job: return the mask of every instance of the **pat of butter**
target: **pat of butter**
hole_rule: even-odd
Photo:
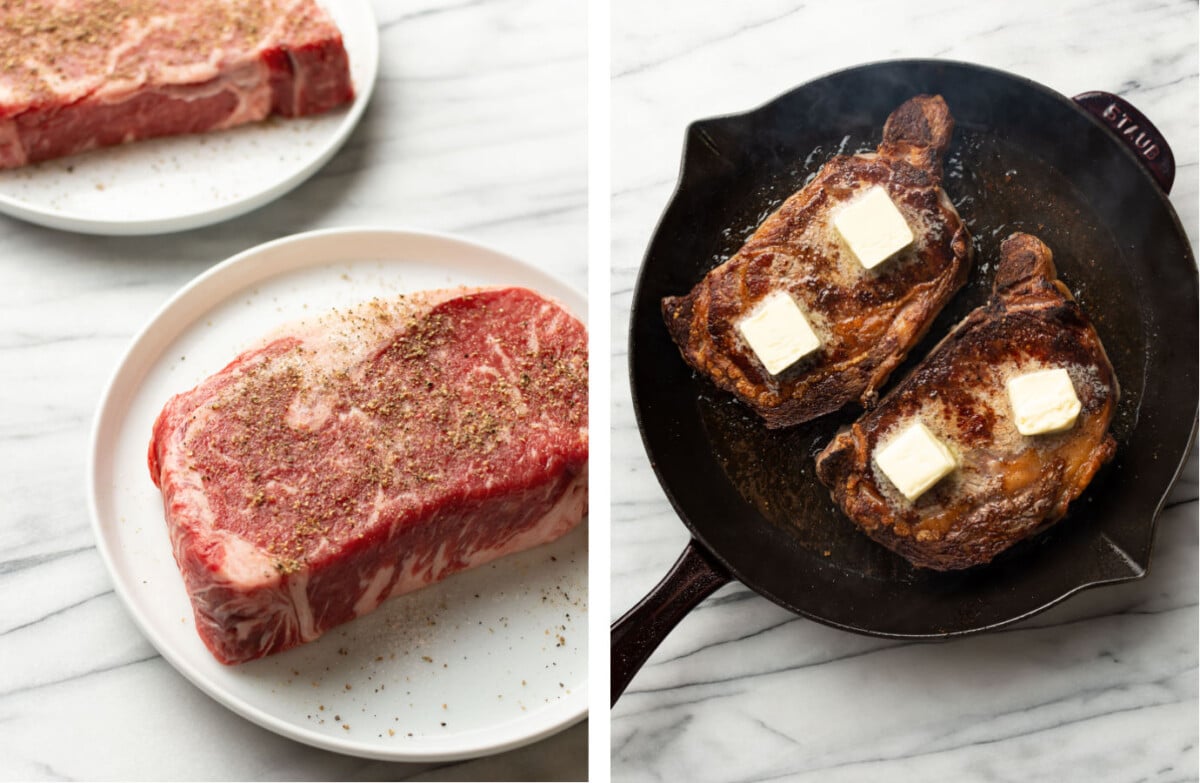
[[[864,268],[872,269],[913,243],[914,235],[906,220],[882,186],[873,186],[838,212],[833,219],[834,227]]]
[[[1069,375],[1065,369],[1059,368],[1030,373],[1010,378],[1006,385],[1017,428],[1022,435],[1034,435],[1061,432],[1073,427],[1081,410],[1081,405]]]
[[[883,447],[876,450],[874,457],[876,464],[891,482],[909,501],[913,501],[958,467],[958,462],[954,454],[918,420],[895,436]]]
[[[819,347],[820,341],[804,314],[791,295],[783,291],[774,291],[766,297],[746,316],[737,323],[737,327],[744,339],[770,374],[777,375]]]

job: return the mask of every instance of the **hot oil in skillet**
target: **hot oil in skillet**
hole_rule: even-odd
[[[1053,546],[1056,539],[1073,534],[1072,519],[1102,491],[1107,476],[1120,462],[1120,446],[1127,442],[1134,427],[1144,382],[1143,361],[1147,339],[1134,292],[1138,286],[1112,233],[1092,214],[1082,193],[1049,164],[983,130],[959,127],[946,160],[944,186],[974,238],[975,263],[967,284],[939,315],[925,340],[911,351],[908,361],[892,375],[885,392],[904,376],[963,316],[988,300],[1001,241],[1016,230],[1036,235],[1051,247],[1060,276],[1091,318],[1115,368],[1123,394],[1111,429],[1119,445],[1115,463],[1102,470],[1066,519],[1047,532],[1002,554],[993,565],[970,571],[972,579],[1033,547]],[[700,417],[717,460],[744,500],[766,520],[786,531],[801,551],[824,562],[873,579],[905,583],[940,582],[948,588],[965,576],[923,571],[865,537],[840,513],[815,475],[814,458],[840,428],[862,413],[858,406],[786,430],[769,431],[750,410],[708,383],[698,383]],[[728,259],[781,202],[806,183],[833,154],[874,150],[879,137],[853,133],[834,146],[819,147],[798,158],[800,164],[756,184],[742,200],[713,248],[712,267]]]

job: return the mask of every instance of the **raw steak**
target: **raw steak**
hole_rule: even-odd
[[[159,136],[215,130],[263,119],[273,113],[291,117],[323,112],[352,100],[354,93],[342,37],[331,19],[313,0],[0,0],[0,170],[96,148]]]
[[[685,361],[751,407],[770,429],[795,425],[837,410],[852,401],[872,405],[881,386],[925,333],[940,310],[966,280],[971,256],[969,235],[941,186],[942,160],[955,125],[941,96],[916,96],[889,115],[877,153],[833,157],[812,182],[791,197],[761,225],[733,257],[706,275],[687,295],[662,300],[664,320]],[[824,345],[777,376],[769,374],[735,328],[738,320],[774,291],[787,291],[810,314]],[[916,236],[912,246],[874,269],[864,269],[837,235],[830,222],[838,208],[876,184],[885,188]]]
[[[1013,544],[1036,533],[1063,517],[1070,503],[1082,493],[1102,464],[1112,457],[1117,445],[1108,431],[1119,396],[1118,382],[1097,333],[1056,273],[1050,250],[1032,235],[1014,234],[1003,242],[990,303],[973,311],[873,410],[835,438],[817,458],[817,472],[841,508],[868,535],[919,566],[940,570],[959,569],[985,563]],[[905,501],[871,461],[877,445],[918,417],[958,453],[962,465],[914,502]],[[1004,382],[1013,375],[1057,366],[1067,369],[1082,407],[1074,427],[1061,433],[1025,436],[1016,431]]]
[[[174,552],[193,605],[199,635],[223,663],[243,662],[308,642],[332,627],[374,610],[385,598],[415,590],[454,573],[558,538],[581,521],[587,505],[587,368],[585,327],[558,305],[524,288],[446,290],[369,303],[284,328],[193,389],[170,400],[155,423],[149,451],[150,476],[161,489]]]

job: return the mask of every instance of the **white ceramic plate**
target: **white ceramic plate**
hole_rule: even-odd
[[[195,228],[235,217],[276,199],[312,175],[334,155],[359,121],[373,91],[379,61],[379,34],[369,0],[319,0],[339,25],[349,57],[356,98],[349,107],[316,117],[270,120],[221,132],[147,140],[0,172],[0,212],[56,229],[108,235],[160,234]]]
[[[299,235],[260,246],[219,264],[180,290],[134,339],[103,395],[94,425],[87,480],[93,525],[100,550],[120,595],[143,632],[169,662],[209,695],[253,722],[307,744],[354,755],[391,760],[448,760],[496,752],[534,741],[581,720],[587,708],[587,523],[558,541],[455,576],[413,594],[392,599],[374,613],[330,631],[313,643],[234,668],[221,665],[210,655],[195,631],[192,611],[170,549],[159,493],[149,478],[146,456],[153,421],[168,398],[216,372],[260,335],[285,322],[380,296],[455,285],[517,284],[539,290],[585,319],[586,298],[548,275],[489,248],[446,236],[408,231],[336,230]]]

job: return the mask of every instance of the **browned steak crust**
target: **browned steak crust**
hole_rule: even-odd
[[[885,125],[882,142],[876,153],[836,157],[824,166],[813,181],[791,197],[761,225],[734,256],[703,278],[686,296],[665,298],[661,304],[665,321],[686,362],[752,407],[771,429],[794,425],[836,410],[856,399],[869,407],[888,376],[923,336],[939,311],[965,281],[970,267],[970,237],[941,186],[941,162],[953,132],[953,120],[941,96],[916,96],[894,111]],[[736,322],[773,290],[787,290],[813,319],[824,345],[776,377],[769,374],[737,331]],[[872,270],[864,270],[838,236],[830,221],[836,208],[873,185],[884,186],[917,236],[912,247]]]
[[[836,436],[817,458],[817,473],[839,506],[867,535],[921,567],[943,570],[961,569],[988,562],[1004,549],[1063,518],[1069,503],[1083,492],[1100,466],[1114,455],[1116,443],[1108,431],[1119,396],[1118,383],[1098,335],[1063,283],[1057,280],[1050,250],[1034,236],[1016,233],[1004,241],[990,302],[972,312],[873,410]],[[962,466],[912,503],[904,499],[871,461],[877,444],[918,417],[959,453]],[[1022,436],[1014,429],[1005,387],[1008,376],[1050,367],[1066,367],[1083,408],[1073,429],[1057,434]]]

